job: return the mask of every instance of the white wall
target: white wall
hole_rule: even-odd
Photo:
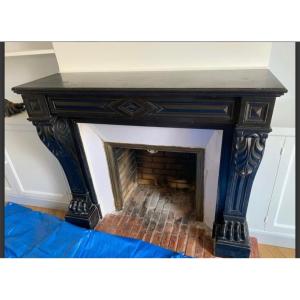
[[[46,55],[21,56],[11,57],[5,57],[5,97],[9,100],[16,102],[21,102],[22,100],[21,96],[15,93],[11,89],[12,87],[52,74],[59,72],[57,61],[55,55],[51,54],[51,55],[46,54]]]
[[[270,56],[269,67],[270,69],[279,80],[285,85],[289,92],[277,99],[272,119],[271,127],[295,127],[295,42],[273,42]]]
[[[272,43],[268,42],[161,42],[55,42],[53,43],[59,66],[60,72],[132,71],[137,70],[170,70],[203,69],[238,68],[259,68],[268,66]]]

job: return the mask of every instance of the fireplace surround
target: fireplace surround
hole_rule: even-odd
[[[255,70],[225,70],[203,71],[151,72],[75,73],[56,74],[13,88],[15,92],[22,95],[30,121],[36,126],[39,137],[46,146],[56,157],[64,169],[72,194],[72,198],[66,220],[77,225],[93,229],[102,215],[98,202],[77,123],[83,123],[190,128],[223,130],[222,145],[218,185],[216,187],[218,194],[213,232],[215,255],[223,257],[249,257],[250,251],[249,237],[246,216],[248,203],[253,181],[262,158],[267,137],[271,130],[270,125],[276,98],[288,91],[267,68]]]
[[[109,169],[109,162],[110,158],[107,154],[106,145],[135,148],[162,150],[167,152],[176,150],[182,153],[200,153],[201,157],[204,161],[198,169],[197,167],[199,181],[203,183],[203,221],[211,230],[213,226],[217,194],[215,187],[218,185],[218,178],[222,137],[222,130],[217,130],[203,129],[138,126],[80,123],[78,125],[80,135],[96,195],[103,217],[109,214],[116,213],[118,209],[114,193],[115,187],[111,178],[112,173]],[[148,155],[150,160],[161,160],[160,153]],[[168,191],[176,197],[180,195],[180,190],[178,189]],[[149,164],[145,162],[146,172],[146,177],[148,178]],[[153,192],[157,193],[161,188],[158,186],[154,186]],[[184,194],[194,193],[193,191],[183,190]],[[204,174],[204,181],[199,176]],[[167,156],[174,155],[170,152]],[[139,184],[146,181],[140,180]],[[159,166],[155,163],[155,169]],[[150,180],[145,183],[151,183]],[[156,158],[152,156],[159,156]]]

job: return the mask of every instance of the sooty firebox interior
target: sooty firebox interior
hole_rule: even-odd
[[[187,205],[191,205],[191,210],[201,222],[203,218],[203,183],[203,165],[204,149],[199,149],[195,150],[187,149],[164,147],[140,146],[136,149],[134,145],[115,145],[106,143],[106,149],[108,162],[115,201],[117,210],[122,210],[127,203],[132,200],[137,190],[144,187],[153,194],[157,191],[162,189],[166,191],[171,195],[171,202],[180,195],[188,196],[191,200]],[[139,202],[138,197],[135,197],[134,202]],[[166,203],[161,205],[168,205]]]

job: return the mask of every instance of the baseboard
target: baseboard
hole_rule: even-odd
[[[38,198],[25,196],[23,195],[12,195],[8,193],[7,192],[5,199],[6,202],[13,202],[22,205],[27,205],[40,207],[52,209],[62,210],[66,211],[68,207],[68,203],[52,200]]]
[[[259,230],[253,230],[249,229],[251,237],[256,237],[259,243],[282,247],[293,248],[295,248],[295,235],[290,234],[278,233],[270,232]]]

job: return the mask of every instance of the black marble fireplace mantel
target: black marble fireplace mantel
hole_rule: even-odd
[[[270,124],[276,97],[282,96],[287,90],[268,69],[258,69],[254,70],[225,70],[203,71],[149,72],[75,73],[56,74],[12,88],[14,92],[22,94],[30,120],[36,127],[40,139],[56,157],[64,169],[73,196],[66,216],[66,220],[80,226],[92,228],[96,225],[101,215],[77,125],[78,122],[148,126],[219,129],[223,131],[223,136],[218,187],[218,195],[213,233],[215,242],[214,250],[216,256],[231,257],[249,257],[250,251],[248,229],[246,218],[247,207],[253,181],[262,158],[268,133],[271,131]]]

